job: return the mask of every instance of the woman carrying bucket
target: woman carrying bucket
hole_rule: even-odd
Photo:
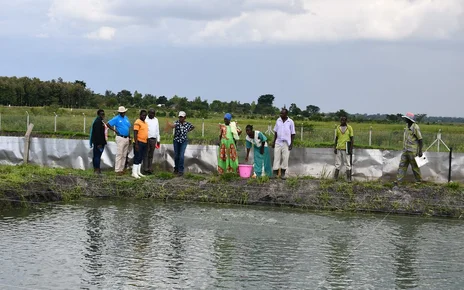
[[[267,177],[272,177],[272,168],[269,150],[267,142],[267,137],[263,133],[253,130],[253,125],[246,125],[246,144],[247,152],[246,156],[245,161],[248,162],[250,150],[253,144],[254,150],[253,154],[254,156],[254,169],[256,176],[262,176],[264,166],[264,172]]]
[[[226,113],[224,117],[224,124],[220,124],[219,148],[218,161],[218,170],[219,174],[224,174],[222,173],[229,172],[238,173],[238,168],[239,162],[237,153],[236,140],[239,140],[239,136],[241,132],[240,128],[237,126],[236,122],[231,122],[232,115],[230,113]]]

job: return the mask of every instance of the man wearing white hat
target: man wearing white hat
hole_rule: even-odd
[[[405,175],[410,163],[412,168],[412,169],[416,182],[419,183],[422,181],[421,173],[419,168],[415,159],[416,156],[423,157],[422,149],[423,145],[421,132],[419,127],[415,121],[415,117],[413,113],[408,112],[402,117],[408,125],[408,130],[407,130],[404,142],[403,152],[401,156],[399,167],[396,180],[393,184],[398,185],[402,181]]]
[[[118,107],[118,115],[111,119],[108,123],[111,127],[115,126],[116,130],[116,141],[117,149],[115,167],[115,171],[117,175],[122,175],[125,167],[126,157],[129,151],[130,141],[131,141],[130,136],[130,131],[131,125],[129,120],[126,115],[127,109],[123,106]]]

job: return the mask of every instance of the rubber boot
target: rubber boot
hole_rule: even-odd
[[[350,182],[352,181],[351,176],[351,170],[347,170],[346,173],[347,181]]]
[[[339,171],[340,173],[339,169],[335,169],[334,175],[334,179],[337,180],[339,176]]]
[[[144,177],[146,176],[141,173],[141,169],[142,165],[140,163],[137,168],[139,169],[137,169],[137,173],[140,177]]]
[[[283,180],[287,179],[286,178],[285,173],[286,175],[286,169],[281,169],[281,174],[280,178]]]
[[[141,165],[136,165],[134,164],[132,168],[132,177],[139,179],[141,177],[138,174],[138,167]]]

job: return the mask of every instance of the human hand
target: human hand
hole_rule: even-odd
[[[245,162],[248,162],[248,155],[245,159]]]
[[[261,147],[260,150],[260,154],[263,155],[264,153],[264,147]]]
[[[292,150],[293,146],[291,143],[288,148],[289,151]]]
[[[276,141],[272,142],[271,147],[274,148],[275,148],[275,142]]]
[[[334,149],[334,154],[337,154],[337,149]]]
[[[422,149],[421,151],[420,149],[417,155],[417,156],[422,157],[423,155]]]

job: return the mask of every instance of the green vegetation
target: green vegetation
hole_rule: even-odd
[[[427,183],[417,186],[413,184],[406,184],[398,189],[392,189],[391,183],[383,183],[379,181],[359,182],[350,183],[325,179],[290,178],[285,180],[262,178],[241,179],[237,175],[229,174],[221,176],[215,175],[187,174],[182,178],[176,177],[170,172],[162,172],[137,180],[128,176],[116,176],[111,170],[101,175],[96,175],[90,170],[55,169],[29,165],[24,166],[0,166],[0,209],[13,206],[27,207],[52,202],[70,202],[81,199],[105,197],[114,198],[123,198],[173,200],[225,203],[291,206],[307,209],[347,211],[355,212],[362,211],[420,214],[427,216],[442,216],[461,217],[464,213],[464,189],[461,183],[438,184]]]
[[[123,105],[129,108],[127,115],[132,121],[136,119],[141,108],[155,107],[162,128],[166,122],[175,120],[178,110],[187,111],[187,118],[196,128],[190,135],[191,144],[216,144],[218,136],[218,123],[223,122],[223,114],[230,111],[242,130],[248,124],[252,124],[256,130],[264,132],[272,130],[280,109],[274,106],[275,96],[270,94],[262,95],[250,103],[214,100],[210,103],[200,97],[190,100],[185,97],[174,96],[170,98],[125,90],[115,93],[108,90],[102,95],[94,92],[86,86],[85,81],[66,82],[61,79],[45,81],[35,78],[0,77],[0,117],[0,130],[2,135],[23,135],[27,127],[27,120],[34,125],[33,136],[86,139],[98,108],[105,109],[108,120],[114,116],[119,105]],[[295,147],[333,147],[334,129],[341,115],[347,115],[355,131],[355,147],[366,148],[400,150],[403,143],[404,124],[400,113],[379,115],[350,114],[343,109],[330,113],[320,112],[320,107],[310,104],[302,109],[293,103],[288,105],[289,115],[295,122],[296,130]],[[464,152],[464,118],[428,117],[424,114],[416,114],[422,130],[426,148],[436,139],[438,131],[442,130],[442,138],[447,145],[453,147],[455,152]],[[166,128],[162,133],[161,142],[171,143],[172,138],[172,130]],[[272,139],[272,132],[268,132],[268,136]],[[436,145],[430,151],[437,151]],[[110,140],[115,136],[111,131]],[[239,145],[244,145],[243,137]]]
[[[0,107],[1,121],[1,134],[21,136],[25,135],[27,116],[25,112],[29,112],[29,122],[34,124],[33,136],[82,139],[87,139],[96,111],[89,109],[58,109],[57,126],[57,132],[54,132],[54,123],[55,117],[51,108],[24,107],[19,108]],[[396,124],[362,123],[350,122],[355,131],[355,147],[363,148],[398,150],[402,149],[404,124]],[[295,121],[296,129],[295,147],[326,148],[333,146],[334,131],[337,121],[317,121],[305,120],[303,121]],[[438,133],[441,129],[442,138],[447,145],[453,147],[454,152],[464,152],[464,124],[447,125],[428,124],[420,124],[424,139],[424,145],[426,149],[436,138]],[[216,144],[218,137],[218,123],[222,122],[222,114],[217,113],[207,119],[187,117],[189,121],[196,127],[189,135],[191,144]],[[243,129],[248,124],[252,124],[256,130],[266,132],[269,126],[273,128],[276,116],[271,117],[243,115],[238,115],[233,117]],[[167,121],[173,121],[175,118],[165,117],[158,117],[162,128],[161,142],[170,144],[172,139],[172,130],[164,128]],[[131,120],[135,120],[137,112],[135,109],[128,111],[128,115]],[[108,118],[112,117],[114,110],[106,110]],[[114,133],[110,131],[109,139],[114,141]],[[239,142],[238,146],[244,146],[244,137]],[[369,147],[369,135],[372,126],[371,143]],[[429,151],[436,151],[438,146],[433,146]],[[440,149],[441,153],[446,150],[442,144]],[[272,141],[272,134],[267,134]],[[303,127],[303,135],[300,134]]]

